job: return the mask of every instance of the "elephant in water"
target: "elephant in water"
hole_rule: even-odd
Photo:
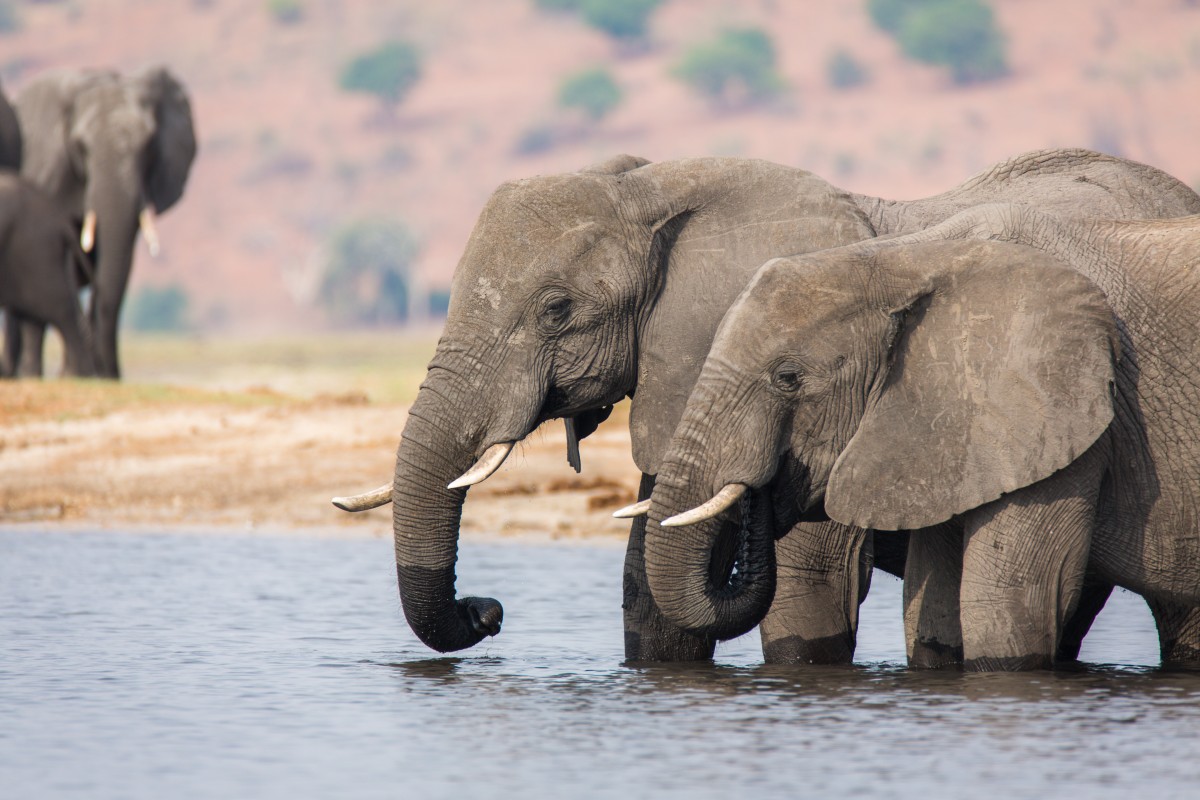
[[[97,369],[102,377],[120,378],[116,339],[119,315],[133,260],[135,242],[140,229],[153,256],[160,246],[154,224],[155,215],[171,208],[181,196],[197,148],[189,100],[182,83],[160,66],[127,76],[105,71],[65,71],[48,74],[29,83],[15,100],[25,141],[22,175],[47,192],[75,225],[82,248],[93,256],[95,273],[89,312],[95,336]],[[18,324],[11,319],[7,334],[22,338],[20,374],[41,375],[43,326],[35,323]]]
[[[71,227],[46,195],[11,171],[0,170],[0,306],[7,314],[14,314],[54,326],[61,334],[65,349],[67,374],[86,377],[96,374],[90,330],[79,302],[79,285],[87,280],[90,264],[79,248]],[[6,339],[2,374],[11,375],[18,355],[11,340]]]
[[[1086,569],[1095,585],[1124,587],[1146,597],[1156,615],[1164,663],[1200,662],[1200,537],[1196,528],[1200,513],[1200,417],[1200,216],[1148,222],[1058,218],[1024,205],[974,208],[922,233],[767,262],[726,315],[658,473],[646,534],[646,569],[653,596],[666,618],[690,631],[751,625],[767,608],[761,605],[740,621],[719,618],[722,612],[746,612],[747,604],[710,602],[724,591],[707,572],[719,529],[710,519],[725,506],[747,496],[783,519],[818,509],[844,525],[912,531],[905,580],[905,624],[911,663],[933,667],[960,655],[974,669],[1049,668],[1083,589]],[[769,557],[750,553],[741,595],[755,596],[755,582],[769,582]]]
[[[22,160],[22,138],[18,119],[14,110],[5,96],[1,85],[0,88],[0,170],[19,170]]]
[[[890,201],[844,192],[806,171],[753,159],[705,158],[656,163],[624,155],[579,172],[505,183],[492,195],[477,221],[454,277],[447,325],[404,429],[392,481],[373,492],[334,501],[352,511],[392,502],[397,572],[404,613],[413,631],[439,652],[464,649],[499,631],[502,607],[492,598],[454,598],[459,517],[468,486],[488,477],[517,443],[546,419],[567,419],[570,449],[604,419],[613,403],[632,395],[630,426],[634,459],[643,474],[638,500],[649,499],[664,454],[723,315],[761,264],[772,257],[836,247],[877,236],[921,230],[977,204],[1002,200],[1034,203],[1062,214],[1081,209],[1111,216],[1166,217],[1200,212],[1200,196],[1154,168],[1084,150],[1037,151],[1001,163],[946,194],[917,201]],[[865,529],[788,518],[771,526],[778,554],[779,598],[761,625],[764,655],[771,662],[844,662],[852,658],[857,618],[871,564],[871,540]],[[630,661],[710,659],[718,632],[688,633],[662,616],[648,591],[643,560],[644,520],[633,523],[624,570],[625,654]],[[711,571],[719,583],[734,569],[741,522],[728,514]],[[899,557],[879,565],[900,573],[904,550],[891,548]]]

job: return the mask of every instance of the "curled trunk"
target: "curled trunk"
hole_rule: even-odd
[[[478,455],[453,424],[446,423],[447,387],[435,379],[426,383],[409,413],[397,455],[393,489],[393,521],[397,575],[404,614],[412,630],[428,646],[443,653],[465,649],[500,631],[502,605],[490,598],[455,598],[455,567],[462,506],[467,490],[446,487],[472,465]]]
[[[707,500],[689,487],[709,485],[701,479],[670,485],[660,482],[656,488],[646,532],[646,571],[654,601],[667,619],[691,633],[716,639],[731,639],[751,631],[766,614],[774,597],[776,576],[773,519],[766,492],[750,490],[733,509],[716,518],[674,528],[661,528],[662,520],[696,507]]]

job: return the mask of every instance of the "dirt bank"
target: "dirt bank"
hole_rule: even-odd
[[[390,534],[390,508],[350,515],[330,506],[330,497],[371,489],[388,481],[408,406],[396,403],[373,403],[360,393],[297,399],[267,389],[232,392],[63,381],[0,383],[0,523],[34,522],[118,528],[128,526],[219,528],[327,528]],[[469,492],[462,525],[468,534],[533,535],[552,537],[621,537],[629,523],[610,519],[611,511],[635,499],[638,474],[629,456],[628,434],[622,418],[610,422],[582,444],[584,471],[578,476],[566,465],[563,426],[557,421],[532,434],[494,477]]]

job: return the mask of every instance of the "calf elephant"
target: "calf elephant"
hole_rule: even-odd
[[[190,104],[183,85],[161,66],[127,76],[105,71],[62,71],[38,78],[25,87],[15,102],[26,142],[21,174],[46,191],[75,225],[82,248],[91,254],[96,271],[88,313],[94,330],[97,368],[101,377],[120,378],[117,345],[119,314],[132,265],[136,238],[140,229],[153,255],[159,248],[153,217],[171,208],[181,196],[196,149]],[[36,324],[21,325],[21,374],[42,374],[42,327]]]
[[[90,331],[79,303],[79,287],[91,266],[78,247],[70,226],[47,196],[13,172],[0,170],[0,305],[6,315],[15,314],[55,327],[61,334],[65,350],[67,375],[90,376],[95,374]],[[11,375],[17,355],[6,338],[3,374]]]
[[[22,138],[17,116],[4,94],[3,87],[0,85],[0,170],[19,170],[22,160]]]
[[[544,420],[562,416],[580,439],[593,429],[613,402],[632,395],[630,422],[634,460],[643,473],[640,500],[649,497],[666,448],[723,314],[762,262],[773,256],[812,251],[928,227],[969,206],[1000,199],[1037,203],[1061,213],[1083,208],[1116,216],[1176,216],[1200,211],[1200,198],[1181,183],[1150,167],[1081,150],[1038,151],[1002,163],[950,192],[926,200],[895,202],[846,193],[805,171],[756,160],[709,158],[651,164],[627,155],[573,174],[540,177],[502,185],[484,207],[456,272],[446,328],[403,432],[393,480],[372,493],[334,501],[351,510],[392,502],[397,570],[405,618],[424,643],[440,651],[463,649],[498,631],[502,607],[491,598],[455,598],[454,576],[459,518],[467,487],[494,471],[514,445]],[[775,525],[772,535],[789,532],[779,543],[780,598],[762,625],[764,654],[769,661],[846,661],[851,657],[869,539],[862,529],[790,519]],[[693,660],[710,658],[715,644],[712,631],[693,636],[661,616],[646,588],[642,520],[632,526],[625,567],[624,598],[626,657],[631,660]],[[731,572],[738,522],[724,526],[724,553],[712,566],[718,577]]]
[[[1120,585],[1147,597],[1159,621],[1164,661],[1195,660],[1195,609],[1200,603],[1200,500],[1194,485],[1200,470],[1200,422],[1191,411],[1200,399],[1200,218],[1127,222],[1063,219],[1030,208],[1005,205],[972,209],[922,233],[768,262],[724,319],[659,472],[646,533],[646,567],[652,594],[667,619],[693,632],[736,624],[722,615],[750,610],[722,595],[708,571],[715,538],[706,520],[739,497],[752,496],[783,518],[816,508],[842,524],[912,532],[905,582],[905,615],[910,657],[920,664],[957,649],[973,669],[1048,668],[1084,587],[1085,568],[1100,585]]]

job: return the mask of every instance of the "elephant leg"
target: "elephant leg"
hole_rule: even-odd
[[[623,607],[625,650],[625,657],[628,662],[702,661],[712,659],[716,641],[691,635],[668,621],[661,613],[653,601],[646,576],[644,554],[646,515],[633,520],[624,566],[623,585]],[[655,479],[653,475],[643,475],[637,499],[642,500],[651,497]]]
[[[1095,579],[1089,575],[1085,577],[1080,598],[1075,610],[1065,625],[1055,658],[1056,662],[1068,662],[1077,660],[1084,639],[1098,615],[1105,605],[1114,588],[1112,584]]]
[[[963,530],[957,523],[950,522],[909,533],[903,588],[904,622],[908,664],[913,668],[932,669],[960,665],[963,659],[963,632],[960,620],[960,601],[963,555]],[[888,534],[878,533],[875,538],[880,539]]]
[[[1081,597],[1103,467],[1098,447],[1093,446],[1085,455],[1048,479],[1016,491],[969,514],[964,526],[963,574],[960,598],[965,669],[973,670],[1018,670],[1051,668],[1067,621],[1075,610]]]
[[[40,377],[44,375],[43,358],[45,323],[27,318],[20,318],[20,354],[15,375],[23,377]]]
[[[5,312],[5,332],[3,360],[0,364],[0,374],[4,377],[16,377],[20,358],[20,346],[21,342],[20,327],[20,319],[10,310]]]
[[[777,577],[775,598],[768,613],[759,626],[765,662],[777,664],[842,664],[852,662],[855,649],[859,606],[868,591],[872,563],[869,531],[832,522],[799,523],[776,542]]]
[[[1200,669],[1200,607],[1189,607],[1155,599],[1147,598],[1147,602],[1153,614],[1158,628],[1162,666],[1172,668]]]

